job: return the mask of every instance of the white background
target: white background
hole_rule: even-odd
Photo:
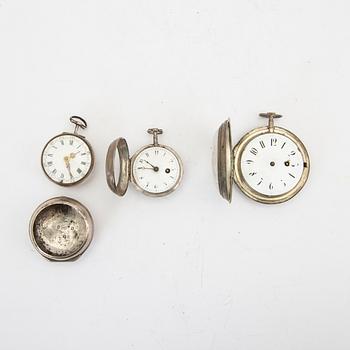
[[[306,0],[148,1],[0,0],[0,79],[1,161],[0,348],[6,350],[110,349],[169,350],[296,349],[350,349],[350,232],[349,228],[350,164],[349,155],[350,3],[346,0]],[[285,115],[278,123],[296,133],[306,144],[311,156],[311,176],[304,190],[291,201],[281,205],[266,206],[248,199],[235,187],[231,206],[220,198],[213,176],[211,161],[214,133],[224,118],[231,117],[235,143],[246,131],[266,123],[256,114],[271,110]],[[185,166],[185,176],[181,187],[171,196],[161,199],[147,198],[130,187],[124,198],[118,198],[107,189],[104,172],[104,160],[108,144],[118,136],[126,136],[132,153],[151,140],[144,130],[155,125],[166,130],[161,141],[175,148],[182,156]],[[32,247],[28,234],[28,222],[33,211],[42,202],[57,195],[67,195],[79,200],[90,209],[95,220],[95,238],[86,253],[75,263],[51,263],[42,258]],[[94,173],[86,183],[70,189],[61,188],[48,181],[40,167],[40,152],[46,141],[59,132],[72,130],[67,118],[73,114],[84,116],[90,125],[85,134],[95,149],[97,161]]]

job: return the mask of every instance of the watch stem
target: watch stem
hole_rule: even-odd
[[[151,128],[147,130],[148,133],[152,135],[153,135],[153,143],[154,145],[158,145],[158,135],[159,135],[163,134],[163,130],[161,129],[155,128]]]

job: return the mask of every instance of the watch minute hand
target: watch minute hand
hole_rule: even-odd
[[[150,165],[156,173],[157,172],[159,171],[159,167],[153,165],[149,162],[147,160],[143,160]]]
[[[149,162],[150,161],[145,160],[144,161],[150,165],[153,169],[156,167]]]

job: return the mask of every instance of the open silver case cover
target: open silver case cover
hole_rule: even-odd
[[[119,196],[124,196],[128,188],[129,183],[130,179],[130,162],[128,144],[124,138],[118,138],[110,144],[107,154],[106,161],[106,177],[107,183],[112,192],[113,192]],[[118,182],[116,179],[116,155],[117,151],[119,158],[119,173]]]
[[[50,261],[74,261],[84,253],[92,241],[94,228],[93,219],[87,208],[78,201],[68,197],[55,197],[44,202],[36,209],[31,218],[29,228],[29,232],[32,243],[39,253]]]
[[[217,150],[217,167],[218,181],[219,191],[222,197],[231,203],[232,198],[233,176],[233,153],[231,135],[231,130],[230,121],[229,119],[222,123],[218,131]]]

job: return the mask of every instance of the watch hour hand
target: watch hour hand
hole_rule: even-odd
[[[155,170],[153,168],[139,167],[136,169],[141,170],[141,169],[144,170]]]
[[[77,156],[76,155],[80,153],[80,151],[74,153],[70,153],[70,154],[69,158],[72,159],[73,159]]]
[[[67,169],[69,173],[70,178],[73,179],[73,173],[72,175],[69,159],[69,157],[64,157],[65,164]]]

